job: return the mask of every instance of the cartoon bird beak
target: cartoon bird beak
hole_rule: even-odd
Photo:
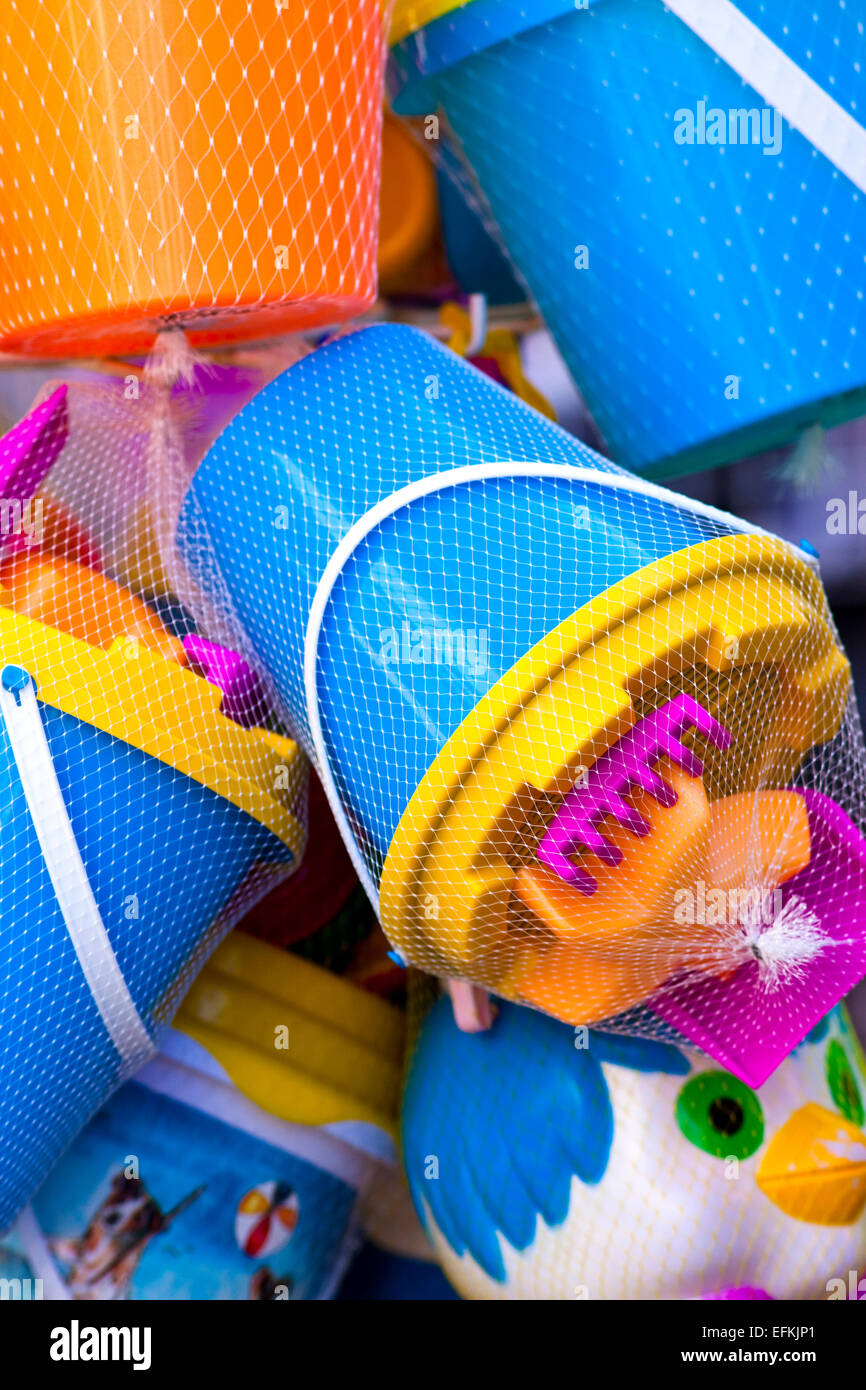
[[[866,1134],[851,1122],[817,1104],[808,1104],[796,1112],[773,1138],[761,1162],[756,1178],[759,1187],[772,1202],[789,1216],[805,1222],[831,1226],[849,1225],[857,1220],[866,1206]]]

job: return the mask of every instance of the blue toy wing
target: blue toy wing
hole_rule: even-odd
[[[504,1003],[492,1031],[482,1034],[463,1034],[455,1026],[449,1000],[442,998],[427,1019],[413,1057],[403,1107],[404,1160],[415,1204],[423,1221],[428,1208],[441,1232],[458,1255],[468,1251],[493,1279],[504,1280],[505,1270],[497,1231],[516,1249],[525,1249],[532,1243],[539,1214],[550,1227],[560,1224],[567,1215],[573,1177],[592,1185],[603,1178],[613,1137],[614,1119],[602,1061],[642,1070],[686,1074],[690,1063],[672,1046],[601,1033],[590,1033],[588,1048],[576,1048],[574,1030],[532,1010]]]

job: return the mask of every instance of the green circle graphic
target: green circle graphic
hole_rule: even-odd
[[[762,1108],[757,1096],[748,1086],[727,1072],[710,1070],[699,1074],[686,1083],[677,1098],[676,1115],[680,1130],[689,1141],[704,1151],[718,1158],[747,1159],[760,1147],[764,1137],[764,1121]]]

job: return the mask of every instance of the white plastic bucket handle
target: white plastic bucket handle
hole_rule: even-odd
[[[860,124],[729,0],[665,0],[665,5],[704,42],[746,83],[774,108],[861,191],[866,192],[866,129]]]
[[[313,597],[305,635],[304,676],[307,712],[318,771],[334,816],[356,872],[374,908],[378,911],[378,888],[359,847],[339,795],[322,726],[318,688],[318,648],[325,612],[339,575],[364,539],[387,518],[423,496],[482,480],[525,478],[550,478],[592,483],[660,500],[689,513],[729,526],[733,525],[738,533],[770,534],[759,527],[747,523],[705,503],[675,493],[655,483],[612,467],[610,471],[573,465],[505,461],[465,466],[426,476],[385,497],[353,523],[331,555]],[[792,551],[806,559],[799,549],[792,546]]]
[[[0,674],[0,706],[25,798],[59,908],[90,991],[127,1074],[155,1053],[155,1046],[133,1002],[104,925],[80,853],[58,781],[40,712],[33,680],[23,668],[7,665]]]

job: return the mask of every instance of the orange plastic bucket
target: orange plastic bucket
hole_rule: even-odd
[[[432,247],[438,231],[439,215],[435,176],[431,162],[409,125],[386,111],[383,125],[378,256],[378,271],[382,292],[386,294],[410,286],[416,265]]]
[[[4,80],[0,94],[0,348],[46,356],[103,355],[146,351],[160,327],[179,325],[199,344],[276,334],[349,319],[374,299],[384,36],[381,0],[247,0],[155,0],[42,0],[38,6],[15,5],[4,17]]]
[[[77,562],[19,547],[0,562],[0,590],[5,591],[15,612],[62,631],[90,644],[108,649],[117,638],[132,637],[181,665],[186,665],[186,655],[181,642],[168,631],[157,614],[147,605],[108,577]]]

